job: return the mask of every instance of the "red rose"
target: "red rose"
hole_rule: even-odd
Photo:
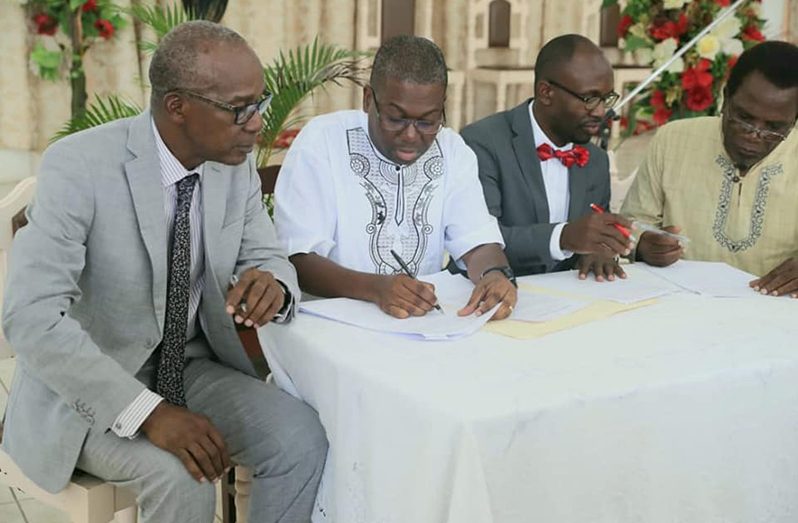
[[[669,119],[672,114],[672,110],[663,107],[657,109],[654,113],[652,117],[655,123],[659,126],[663,125],[668,122]]]
[[[629,15],[624,15],[621,19],[619,23],[618,30],[618,36],[622,38],[624,37],[628,31],[629,27],[633,26],[633,18]]]
[[[54,35],[58,27],[58,20],[43,12],[41,12],[33,16],[33,21],[36,25],[36,30],[37,34]]]
[[[655,90],[652,94],[650,100],[650,105],[655,109],[665,109],[666,105],[665,95],[663,91],[659,90]]]
[[[273,145],[276,148],[281,149],[285,149],[289,147],[299,133],[299,129],[287,129],[279,134],[275,141]]]
[[[686,91],[697,87],[708,88],[712,85],[714,80],[712,74],[708,70],[711,64],[709,60],[705,59],[701,59],[695,67],[685,70],[682,77],[682,86]]]
[[[716,0],[716,3],[721,6],[724,7],[726,7],[730,5],[730,0]]]
[[[97,9],[97,1],[95,0],[87,0],[83,5],[81,9],[84,12],[89,12],[96,11]]]
[[[746,27],[743,33],[742,38],[747,40],[761,42],[765,40],[764,36],[756,25],[750,25]]]
[[[110,21],[106,19],[98,19],[94,24],[94,26],[98,31],[101,37],[105,39],[109,39],[113,36],[114,32],[114,27]]]
[[[667,20],[655,22],[649,29],[649,34],[656,40],[661,41],[670,38],[678,38],[678,30],[676,24],[672,21]]]
[[[727,64],[727,68],[729,72],[733,69],[737,62],[739,57],[738,55],[733,55],[728,58]]]
[[[714,101],[714,99],[711,88],[707,87],[697,86],[688,91],[685,103],[686,107],[692,111],[698,112],[703,111],[710,107]]]

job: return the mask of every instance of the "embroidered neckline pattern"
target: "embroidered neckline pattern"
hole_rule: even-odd
[[[784,171],[781,162],[763,168],[756,189],[754,203],[751,213],[749,232],[748,237],[738,240],[734,240],[728,237],[725,231],[730,210],[736,169],[729,159],[719,154],[715,161],[723,171],[723,179],[713,227],[713,236],[720,245],[732,252],[739,252],[753,247],[758,240],[762,233],[770,182],[772,177],[779,175]]]

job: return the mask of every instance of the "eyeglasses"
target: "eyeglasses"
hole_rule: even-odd
[[[370,86],[378,118],[381,126],[385,131],[392,132],[402,132],[412,123],[417,131],[421,134],[428,135],[435,135],[444,127],[446,118],[444,109],[440,119],[433,121],[432,120],[400,118],[394,117],[381,113],[379,109],[379,103],[377,99],[375,90]]]
[[[584,103],[585,107],[588,111],[593,111],[601,102],[607,110],[613,108],[621,96],[617,92],[612,91],[602,96],[598,95],[582,95],[575,92],[555,81],[551,80],[545,80],[550,84],[561,89],[580,100]]]
[[[248,104],[240,106],[236,106],[220,101],[213,99],[191,90],[179,88],[174,91],[183,93],[203,101],[220,109],[230,112],[234,114],[234,123],[237,125],[244,125],[257,113],[263,115],[268,108],[272,100],[272,94],[268,92],[264,92],[262,96],[258,101]]]
[[[789,127],[784,134],[778,132],[759,128],[733,114],[732,109],[728,109],[723,113],[728,119],[730,124],[739,132],[749,134],[753,134],[758,138],[766,142],[777,143],[785,140],[789,131]]]

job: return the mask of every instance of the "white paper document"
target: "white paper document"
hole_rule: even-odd
[[[573,299],[545,294],[535,293],[519,290],[518,295],[518,301],[510,318],[514,320],[530,322],[544,322],[559,318],[577,311],[590,304],[589,301]]]
[[[655,275],[687,291],[707,296],[718,297],[742,297],[749,298],[761,295],[749,287],[749,282],[757,278],[756,276],[733,267],[721,262],[709,262],[681,260],[667,267],[653,267],[646,264],[638,264],[651,274]]]
[[[626,279],[617,278],[613,281],[596,282],[594,275],[590,274],[585,280],[578,279],[578,271],[573,270],[524,277],[517,280],[521,283],[533,286],[593,299],[609,300],[625,304],[630,304],[670,294],[677,290],[674,286],[642,271],[637,271],[633,274],[629,273]]]
[[[322,299],[300,303],[300,311],[306,313],[371,330],[429,340],[440,340],[455,339],[472,334],[477,331],[492,317],[499,305],[481,316],[472,315],[463,317],[457,316],[457,311],[466,304],[474,287],[472,283],[465,278],[444,272],[419,278],[433,284],[443,313],[433,309],[423,317],[411,317],[404,319],[395,318],[383,312],[376,304],[347,298]]]

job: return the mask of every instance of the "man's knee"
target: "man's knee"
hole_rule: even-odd
[[[301,413],[293,418],[291,422],[280,426],[272,436],[279,442],[277,453],[256,458],[259,463],[254,466],[255,474],[262,473],[279,473],[279,471],[304,470],[311,476],[322,469],[327,455],[328,444],[325,432],[315,411],[307,405],[302,405]]]
[[[200,482],[191,476],[180,461],[176,459],[165,459],[142,483],[143,487],[139,501],[143,519],[148,522],[147,515],[156,517],[151,521],[156,521],[163,517],[172,517],[171,521],[212,522],[214,518],[215,498],[215,488],[213,483],[208,481]]]

